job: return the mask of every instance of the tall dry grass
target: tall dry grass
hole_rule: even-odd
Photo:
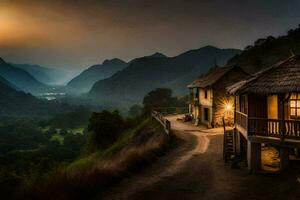
[[[163,128],[155,122],[148,121],[145,125],[141,127],[133,134],[131,138],[129,138],[126,144],[120,143],[106,152],[94,155],[80,161],[75,165],[58,170],[47,178],[45,182],[41,182],[40,185],[34,187],[26,194],[25,198],[28,197],[32,199],[54,199],[58,200],[73,199],[90,199],[96,196],[101,196],[101,192],[106,190],[109,187],[117,183],[123,178],[132,176],[136,172],[150,165],[153,161],[166,152],[170,147],[170,137],[165,134]]]

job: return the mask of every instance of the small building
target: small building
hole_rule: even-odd
[[[225,117],[225,121],[229,124],[233,124],[233,120],[234,112],[233,113],[234,100],[233,96],[228,94],[226,90],[226,87],[244,79],[250,75],[243,70],[243,69],[235,65],[234,66],[218,67],[217,66],[213,68],[206,74],[201,76],[197,79],[187,86],[190,91],[189,106],[189,112],[192,118],[196,125],[202,124],[208,127],[214,127],[222,125],[222,117]]]
[[[279,149],[280,165],[280,169],[284,169],[288,165],[289,159],[289,154],[300,147],[300,58],[297,56],[293,56],[256,74],[250,79],[234,84],[228,88],[229,93],[235,96],[235,108],[234,125],[235,129],[234,136],[236,155],[246,158],[248,168],[252,171],[256,171],[260,170],[262,166],[261,161],[261,148],[266,145],[275,147]]]

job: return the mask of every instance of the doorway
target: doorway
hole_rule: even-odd
[[[209,121],[209,108],[204,108],[204,119],[205,121]]]

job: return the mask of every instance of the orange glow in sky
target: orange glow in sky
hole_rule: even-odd
[[[84,68],[90,65],[99,63],[106,59],[117,57],[128,61],[134,58],[159,52],[169,56],[174,56],[191,49],[196,49],[208,45],[216,46],[222,48],[243,48],[257,39],[271,35],[275,36],[281,34],[298,25],[300,17],[299,11],[300,5],[299,1],[290,4],[283,1],[273,1],[271,10],[268,1],[251,0],[246,2],[230,0],[225,4],[221,1],[149,0],[64,0],[0,0],[0,56],[9,61],[19,63],[29,63],[53,66],[76,68]]]

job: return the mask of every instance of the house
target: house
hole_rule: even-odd
[[[300,148],[300,56],[293,56],[268,68],[256,74],[250,79],[236,83],[228,88],[229,93],[235,96],[235,109],[234,124],[235,130],[234,137],[236,154],[247,159],[248,168],[252,171],[257,171],[261,169],[261,152],[262,144],[273,146],[279,149],[280,161],[280,169],[284,169],[288,166],[289,160],[289,153],[293,152],[295,148]]]
[[[189,112],[192,118],[196,125],[202,124],[210,127],[214,127],[222,125],[222,118],[225,117],[225,121],[229,124],[233,124],[233,110],[234,98],[226,92],[226,87],[246,78],[250,75],[241,68],[234,65],[235,66],[217,67],[212,68],[207,74],[201,76],[197,79],[187,86],[190,91]]]

